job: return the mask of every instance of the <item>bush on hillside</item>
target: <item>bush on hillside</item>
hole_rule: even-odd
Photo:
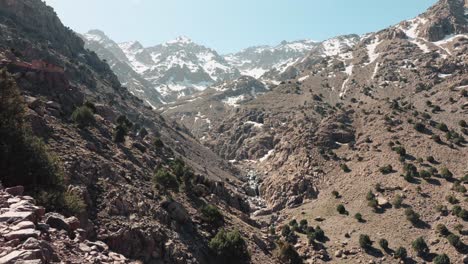
[[[412,248],[416,251],[418,255],[422,255],[427,253],[429,252],[429,248],[423,237],[420,237],[418,238],[412,242]]]
[[[209,247],[215,254],[219,259],[225,263],[247,263],[250,257],[248,252],[246,243],[239,232],[238,230],[232,231],[220,230],[216,235],[209,243]]]
[[[212,205],[206,205],[201,208],[202,218],[206,221],[211,224],[218,224],[223,222],[223,216],[222,214],[216,206]]]
[[[402,260],[406,259],[407,255],[407,251],[406,248],[402,247],[401,247],[397,248],[397,249],[394,254],[395,258],[402,259]]]
[[[77,108],[76,108],[72,114],[71,118],[80,128],[84,128],[90,126],[95,123],[95,120],[93,111],[87,106],[82,106]]]
[[[362,234],[361,234],[359,238],[359,243],[360,247],[364,249],[368,249],[371,248],[373,243],[368,235]]]
[[[451,262],[450,263],[450,258],[445,254],[440,254],[442,255],[438,255],[434,258],[433,263],[436,264],[450,264]]]
[[[278,241],[278,247],[277,256],[281,263],[296,264],[301,264],[303,263],[302,259],[294,247],[290,244],[286,242],[280,241]]]
[[[177,191],[179,187],[179,183],[174,175],[173,175],[168,171],[164,168],[159,168],[155,173],[153,177],[153,181],[156,185],[172,190]]]

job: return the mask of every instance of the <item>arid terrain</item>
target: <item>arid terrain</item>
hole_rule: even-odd
[[[62,24],[53,9],[40,0],[0,0],[0,244],[0,263],[355,263],[468,263],[468,204],[467,200],[468,164],[468,0],[441,0],[423,14],[375,33],[341,36],[322,42],[286,42],[276,47],[259,47],[224,56],[184,38],[146,49],[136,43],[115,43],[100,31],[77,34]],[[182,51],[192,60],[186,63],[195,69],[175,65],[170,60]],[[272,59],[266,60],[261,51],[267,49]],[[156,52],[160,61],[149,61]]]

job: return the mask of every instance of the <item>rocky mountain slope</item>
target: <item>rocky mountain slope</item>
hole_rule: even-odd
[[[258,190],[251,192],[253,199],[259,195],[266,202],[255,208],[259,220],[268,222],[280,233],[291,220],[305,220],[314,226],[319,224],[330,241],[325,243],[315,239],[311,242],[298,230],[295,235],[285,235],[284,239],[294,244],[302,256],[313,263],[330,260],[334,263],[356,263],[360,261],[373,261],[381,263],[396,263],[392,257],[400,246],[408,250],[408,262],[433,261],[436,255],[447,254],[454,264],[466,261],[465,220],[463,210],[467,207],[465,182],[467,171],[466,129],[468,75],[466,1],[454,0],[441,0],[424,14],[378,32],[353,38],[352,44],[325,56],[312,52],[291,66],[280,76],[278,85],[270,85],[268,91],[247,102],[230,107],[204,108],[211,99],[191,101],[165,109],[163,114],[189,124],[194,123],[181,116],[216,116],[208,126],[187,126],[208,146],[221,156],[241,168],[255,172],[253,178],[258,184],[244,186],[247,191],[253,186]],[[423,237],[431,253],[419,254],[412,246],[417,237]],[[360,245],[361,235],[370,235],[375,244],[372,248]],[[453,234],[447,239],[436,231],[444,224]],[[391,247],[382,249],[377,242],[387,238]],[[358,213],[364,220],[357,220],[352,217]]]
[[[163,100],[161,95],[150,82],[145,79],[133,69],[128,59],[117,44],[104,34],[104,32],[96,30],[92,30],[82,36],[83,40],[85,40],[85,48],[94,51],[98,56],[106,61],[119,79],[123,86],[126,86],[132,94],[144,100],[149,105],[153,107],[162,104]]]
[[[24,185],[26,195],[34,195],[40,205],[63,212],[66,220],[75,215],[80,223],[80,235],[89,240],[84,242],[73,232],[60,231],[46,220],[45,224],[58,230],[43,231],[47,226],[41,222],[21,223],[22,219],[11,219],[24,207],[11,207],[16,202],[33,211],[32,199],[27,197],[17,199],[2,194],[1,227],[0,247],[2,263],[21,263],[21,259],[42,263],[60,261],[72,263],[94,263],[117,258],[116,262],[125,262],[129,259],[146,263],[217,263],[224,251],[216,251],[216,243],[226,238],[222,229],[239,231],[226,233],[240,238],[232,242],[249,254],[237,254],[237,258],[244,257],[255,263],[265,260],[274,261],[268,250],[271,244],[264,239],[258,223],[249,218],[249,205],[241,188],[243,182],[242,173],[195,140],[186,129],[158,115],[121,85],[109,66],[83,47],[84,43],[74,32],[63,26],[53,10],[40,0],[11,1],[0,0],[0,60],[3,68],[0,74],[2,111],[0,132],[19,142],[2,139],[1,180],[5,187]],[[11,155],[15,155],[26,163],[19,165],[14,160],[10,163]],[[52,259],[38,253],[45,248],[49,252]],[[29,152],[17,153],[18,143]],[[20,236],[12,238],[11,231],[18,231]],[[28,160],[30,152],[39,156]],[[28,227],[26,236],[21,231],[24,226]],[[39,169],[30,171],[29,163]]]
[[[25,185],[25,197],[17,187],[0,191],[0,235],[1,260],[10,263],[23,259],[44,263],[58,260],[76,263],[102,261],[163,263],[468,263],[468,239],[466,235],[468,169],[467,165],[468,59],[467,0],[442,0],[416,18],[361,37],[353,35],[340,37],[321,43],[310,43],[312,50],[280,72],[272,69],[259,79],[243,75],[213,51],[211,59],[229,67],[224,70],[207,70],[200,54],[208,51],[184,38],[151,48],[144,48],[137,43],[119,44],[96,41],[95,49],[107,48],[110,66],[84,47],[84,42],[61,23],[53,11],[40,0],[0,0],[0,59],[3,69],[0,73],[0,126],[2,184],[8,187]],[[134,72],[155,83],[164,83],[163,100],[174,101],[154,111],[122,85],[112,71],[113,61],[126,59]],[[29,166],[6,162],[18,146],[2,135],[17,139],[12,131],[22,135],[20,145],[40,157],[37,163],[28,151],[17,157],[41,169],[30,174]],[[49,211],[61,211],[64,216],[48,212],[45,218],[12,220],[19,215],[44,215],[44,209],[35,205],[35,200]],[[48,172],[58,173],[56,193],[46,188]],[[207,81],[209,86],[188,88],[182,85],[186,74],[192,78],[191,84]]]

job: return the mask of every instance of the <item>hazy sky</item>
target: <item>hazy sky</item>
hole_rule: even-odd
[[[215,49],[221,53],[234,52],[250,46],[264,44],[276,44],[284,40],[310,39],[323,40],[337,35],[353,33],[361,34],[376,31],[422,13],[437,0],[46,0],[56,11],[64,24],[81,33],[95,28],[100,29],[117,42],[138,40],[147,47],[170,40],[180,35],[185,35],[197,42]]]

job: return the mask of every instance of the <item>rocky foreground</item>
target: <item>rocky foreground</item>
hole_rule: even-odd
[[[51,263],[57,262],[66,263],[131,263],[128,259],[121,255],[109,250],[108,246],[104,242],[98,241],[92,242],[86,239],[86,232],[80,228],[80,221],[75,217],[66,217],[56,213],[49,213],[45,214],[45,208],[35,205],[35,200],[29,196],[23,196],[23,187],[19,186],[0,190],[0,264],[21,263],[28,264]]]

